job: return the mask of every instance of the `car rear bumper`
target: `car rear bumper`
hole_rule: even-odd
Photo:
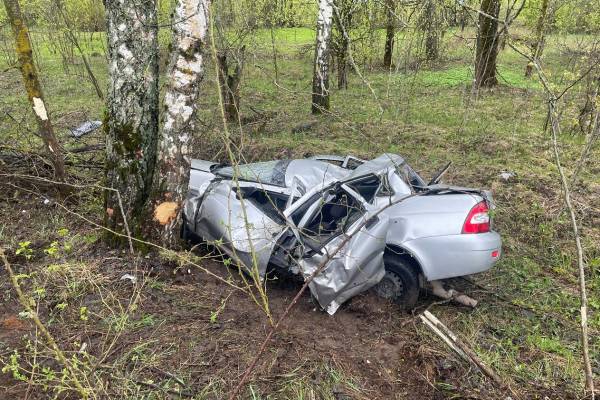
[[[429,281],[467,275],[485,271],[491,268],[498,260],[501,254],[501,239],[499,234],[493,231],[489,233],[450,235],[421,238],[405,242],[403,247],[407,250],[419,261],[425,277]]]

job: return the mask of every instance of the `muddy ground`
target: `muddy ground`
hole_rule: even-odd
[[[22,241],[33,237],[30,260],[7,249],[9,260],[16,272],[29,275],[19,280],[27,294],[36,299],[39,315],[66,354],[81,354],[81,345],[92,367],[87,367],[100,397],[149,398],[225,398],[252,359],[270,327],[264,312],[243,292],[230,286],[227,282],[242,286],[242,282],[234,268],[228,268],[207,253],[208,249],[194,250],[201,266],[216,274],[211,276],[192,265],[175,262],[156,252],[135,259],[125,251],[109,249],[99,240],[92,242],[86,239],[96,229],[65,214],[56,206],[43,204],[37,196],[21,196],[19,200],[2,204],[2,215],[20,214],[4,227]],[[493,398],[502,395],[424,330],[416,317],[368,292],[347,302],[333,317],[317,308],[306,292],[273,339],[253,374],[243,398],[388,399],[438,399],[454,397]],[[20,366],[32,366],[31,342],[39,343],[40,353],[45,347],[30,320],[18,314],[22,311],[4,268],[1,275],[2,302],[0,306],[0,353],[5,364],[15,350],[20,353]],[[43,380],[18,380],[8,371],[0,376],[0,399],[43,399],[54,393],[43,385]],[[281,278],[267,283],[269,306],[274,317],[278,316],[300,288],[300,283]],[[54,221],[69,230],[68,237],[78,238],[70,252],[51,256],[47,251],[58,239],[55,234],[36,232],[41,219]],[[114,321],[119,309],[125,311],[134,293],[139,293],[135,308],[129,310],[127,322],[116,330]],[[60,370],[54,359],[40,356],[37,364]],[[127,273],[137,276],[136,285],[121,276]],[[426,298],[419,305],[420,312],[434,300]],[[452,305],[459,314],[469,310]],[[72,397],[66,392],[61,392],[59,398]],[[35,297],[41,286],[45,295]]]

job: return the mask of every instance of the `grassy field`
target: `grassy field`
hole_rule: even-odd
[[[358,45],[354,57],[360,74],[351,73],[348,90],[337,90],[332,78],[332,113],[316,117],[310,115],[313,30],[297,28],[275,31],[277,82],[270,32],[265,29],[248,38],[241,110],[243,123],[228,126],[244,160],[263,160],[275,157],[300,157],[322,153],[351,154],[368,159],[383,152],[401,153],[425,178],[449,160],[454,164],[444,181],[454,184],[492,189],[497,203],[495,223],[504,240],[504,257],[493,270],[456,283],[481,302],[474,311],[447,304],[433,305],[429,309],[457,333],[523,398],[578,398],[584,385],[578,332],[579,314],[575,252],[569,221],[563,210],[560,186],[548,132],[544,131],[546,109],[539,81],[523,77],[526,62],[507,47],[499,57],[500,86],[471,97],[473,31],[446,33],[440,61],[434,65],[408,63],[407,48],[416,48],[419,40],[408,34],[397,37],[396,69],[389,71],[367,61],[381,58],[383,43]],[[340,322],[356,326],[356,333],[405,337],[408,343],[397,356],[370,375],[359,369],[347,352],[368,356],[366,343],[357,340],[351,349],[331,344],[317,350],[332,355],[326,359],[313,355],[286,359],[284,370],[261,373],[248,387],[247,398],[414,398],[406,388],[424,387],[422,396],[486,398],[500,396],[465,366],[452,368],[446,375],[443,362],[461,363],[444,345],[408,316],[391,317],[366,298],[339,312],[353,315],[367,303],[365,316]],[[1,246],[16,250],[20,242],[31,241],[36,255],[29,261],[14,255],[10,258],[26,272],[51,264],[70,265],[73,282],[63,281],[60,286],[78,285],[77,265],[102,283],[102,259],[124,255],[100,255],[99,232],[59,210],[44,212],[34,197],[20,204],[14,194],[3,199],[2,212],[7,216],[31,208],[32,218],[5,223],[0,231]],[[66,149],[101,141],[100,132],[80,140],[70,137],[67,130],[87,119],[102,119],[104,106],[89,83],[77,54],[66,68],[44,34],[34,34],[37,58],[52,119]],[[600,152],[596,147],[573,190],[586,252],[590,303],[590,341],[596,375],[600,372]],[[0,65],[0,136],[5,146],[29,150],[40,148],[30,132],[35,131],[17,69],[9,69],[5,59]],[[182,285],[174,276],[149,277],[143,296],[155,303],[177,299],[179,308],[199,307],[203,319],[220,308],[223,288],[209,287],[216,292],[214,299],[203,292],[203,278]],[[217,110],[215,72],[209,59],[202,97],[194,150],[197,157],[224,160],[223,129]],[[549,37],[544,63],[554,85],[565,88],[573,78],[569,54],[581,37]],[[572,171],[586,139],[572,129],[576,106],[580,104],[580,86],[574,87],[567,100],[559,149],[567,172]],[[163,307],[156,306],[124,327],[132,341],[136,334],[151,341],[170,324],[178,324]],[[82,42],[98,79],[105,86],[107,75],[101,34]],[[211,370],[199,398],[221,398],[228,382],[222,370]],[[135,347],[123,347],[153,365],[172,359],[175,348],[158,344],[158,353]],[[85,195],[76,206],[79,211],[99,222],[101,205],[97,196]],[[56,324],[69,320],[73,330],[85,322],[75,307],[72,316],[51,317],[49,326],[60,332]],[[20,346],[0,336],[2,361],[7,364],[14,346]],[[52,292],[51,279],[40,272],[30,285]],[[71,167],[72,175],[89,182],[100,178],[86,169]],[[84,304],[84,290],[66,293],[66,303]],[[307,323],[331,325],[326,316],[309,316]],[[188,331],[190,342],[180,346],[201,345],[201,338]],[[270,295],[287,297],[294,292],[276,287]],[[56,240],[60,249],[56,257],[44,251]],[[6,291],[3,299],[15,314],[14,297]],[[285,347],[285,337],[299,338],[291,326],[278,344]],[[229,302],[223,314],[237,319],[242,312],[230,309]],[[508,182],[498,176],[503,170],[516,173]],[[218,338],[206,320],[205,337]],[[187,302],[175,296],[180,289],[190,294]],[[410,366],[410,378],[404,376],[399,366]],[[378,389],[377,378],[394,389]],[[261,320],[259,312],[240,317]],[[233,329],[229,333],[243,340],[244,334]],[[161,34],[161,42],[165,48],[169,37]],[[282,299],[272,299],[277,311]],[[259,339],[260,327],[256,331],[251,343]],[[236,299],[237,308],[244,309],[244,302]],[[376,327],[385,317],[390,324]],[[148,383],[145,388],[161,399]],[[97,319],[108,318],[98,309]],[[248,359],[242,358],[234,374]],[[310,314],[310,304],[300,308]],[[47,309],[49,300],[39,297]],[[239,342],[224,340],[230,347]],[[77,251],[65,250],[67,243]],[[135,390],[126,394],[135,398]]]

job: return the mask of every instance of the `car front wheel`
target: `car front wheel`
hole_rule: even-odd
[[[381,281],[374,287],[375,293],[380,297],[393,301],[401,306],[406,310],[410,310],[414,308],[417,302],[419,294],[419,283],[418,276],[413,267],[406,261],[398,258],[384,257],[385,274]]]

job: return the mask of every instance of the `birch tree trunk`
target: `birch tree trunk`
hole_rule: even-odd
[[[39,129],[39,134],[45,146],[54,169],[55,180],[64,181],[65,176],[64,161],[61,148],[55,136],[39,80],[37,69],[34,62],[32,52],[32,48],[27,27],[23,18],[18,0],[4,0],[4,4],[7,12],[7,16],[10,22],[15,38],[16,51],[21,72],[28,99],[34,112]]]
[[[203,50],[206,45],[209,17],[210,0],[179,0],[174,13],[173,38],[173,51],[167,74],[168,80],[164,103],[165,108],[162,131],[159,142],[156,205],[154,212],[154,218],[161,227],[161,237],[164,245],[171,246],[177,242],[179,233],[181,208],[187,192],[190,169],[190,147],[192,135],[195,131],[195,119],[200,84],[204,76]]]
[[[395,25],[394,0],[385,0],[386,16],[386,33],[385,48],[384,57],[383,61],[384,67],[391,68],[392,64],[393,51],[395,34]]]
[[[158,72],[157,13],[155,0],[105,0],[109,64],[109,85],[104,128],[106,133],[106,186],[119,191],[126,220],[134,235],[139,235],[147,201],[150,193],[156,161],[156,151],[158,132]],[[118,231],[123,231],[124,225],[118,195],[113,191],[105,191],[105,222],[108,227]]]
[[[319,0],[318,5],[319,5],[317,22],[315,56],[312,91],[312,113],[315,114],[321,113],[325,110],[329,110],[330,106],[329,93],[329,85],[330,39],[332,27],[333,7],[333,0]]]
[[[498,82],[496,76],[496,65],[498,50],[498,23],[497,19],[499,14],[500,6],[499,0],[482,0],[481,7],[481,12],[478,19],[479,25],[477,40],[475,67],[475,77],[474,88],[495,86]]]

